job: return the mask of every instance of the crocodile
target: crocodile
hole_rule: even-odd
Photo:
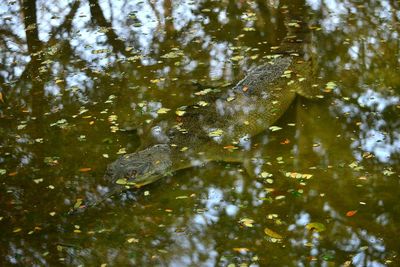
[[[234,86],[224,92],[204,95],[202,100],[194,104],[183,108],[174,114],[170,113],[169,117],[157,120],[149,129],[136,152],[124,155],[108,165],[104,177],[109,187],[109,191],[96,201],[90,201],[78,206],[77,210],[83,210],[130,188],[140,188],[176,171],[213,161],[219,161],[241,163],[246,167],[249,160],[239,152],[248,149],[246,140],[263,132],[276,122],[286,111],[298,94],[311,99],[318,91],[312,73],[312,66],[310,61],[304,60],[304,56],[300,52],[300,46],[290,37],[281,42],[285,50],[272,55],[264,62],[249,71],[246,76]]]
[[[176,171],[212,161],[220,161],[240,163],[248,166],[248,159],[238,152],[248,149],[246,145],[246,140],[266,130],[278,120],[285,112],[298,94],[311,99],[315,94],[315,80],[308,78],[309,63],[297,56],[277,56],[249,71],[247,75],[233,87],[220,94],[209,94],[196,104],[185,107],[166,119],[160,119],[154,126],[150,127],[145,139],[136,152],[124,155],[108,165],[104,177],[109,185],[109,192],[96,201],[87,202],[79,206],[76,210],[82,210],[95,205],[112,196],[131,188],[140,188]]]

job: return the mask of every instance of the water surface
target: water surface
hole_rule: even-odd
[[[0,9],[0,238],[0,265],[49,266],[61,265],[81,266],[322,266],[399,266],[400,201],[399,194],[400,149],[399,2],[394,0],[368,1],[331,0],[323,1],[208,1],[204,0],[154,1],[21,1],[3,0]],[[314,74],[320,82],[321,99],[309,100],[299,97],[272,128],[251,140],[252,159],[258,167],[251,176],[238,164],[215,162],[180,171],[141,189],[119,195],[80,215],[67,217],[66,213],[79,199],[94,197],[108,188],[102,177],[107,165],[123,154],[133,152],[140,146],[140,134],[154,119],[174,112],[176,108],[196,102],[196,91],[207,88],[219,88],[239,81],[250,68],[264,61],[288,33],[284,23],[294,14],[308,24],[309,31],[304,46],[315,67]],[[160,115],[162,108],[171,110]]]

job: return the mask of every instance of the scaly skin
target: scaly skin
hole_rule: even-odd
[[[165,176],[166,174],[207,162],[212,161],[243,162],[242,154],[237,152],[248,149],[243,139],[254,136],[264,131],[279,119],[293,101],[297,92],[303,95],[312,87],[310,81],[306,79],[309,69],[308,65],[299,58],[289,57],[277,57],[251,70],[247,76],[226,92],[218,96],[212,95],[207,97],[207,106],[195,105],[187,107],[183,116],[174,116],[160,121],[146,134],[147,138],[137,152],[125,155],[108,165],[105,178],[109,183],[110,191],[98,201],[86,203],[82,208],[96,205],[111,196],[119,193],[131,187],[140,187],[153,182]],[[227,147],[235,147],[235,150],[228,151]]]

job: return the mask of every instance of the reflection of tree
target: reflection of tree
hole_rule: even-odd
[[[98,1],[94,0],[89,0],[90,10],[93,22],[99,26],[105,28],[106,35],[108,39],[109,44],[113,47],[115,53],[120,53],[123,55],[129,55],[129,53],[127,53],[125,44],[114,31],[114,30],[111,23],[106,20],[99,4]]]
[[[257,254],[261,264],[310,264],[304,255],[316,255],[316,265],[323,265],[322,254],[333,251],[341,264],[352,254],[362,254],[363,265],[385,261],[393,251],[400,251],[393,236],[399,231],[396,220],[400,215],[396,196],[389,193],[398,190],[398,183],[391,177],[379,176],[383,165],[376,159],[365,159],[356,139],[366,140],[368,129],[386,129],[388,138],[395,139],[394,132],[398,127],[397,108],[392,104],[383,109],[381,116],[385,124],[369,116],[375,111],[358,107],[356,99],[346,102],[340,100],[335,109],[328,100],[322,104],[307,102],[297,110],[296,130],[272,137],[260,154],[273,164],[264,166],[277,177],[273,185],[262,186],[237,172],[238,165],[221,171],[222,166],[186,171],[176,177],[180,183],[200,195],[184,201],[166,193],[165,187],[178,191],[180,187],[163,181],[150,188],[151,198],[140,198],[133,208],[130,203],[104,205],[101,210],[94,210],[85,218],[48,218],[47,214],[54,210],[60,213],[85,192],[96,191],[96,180],[72,172],[91,160],[99,178],[108,159],[102,161],[90,154],[111,154],[107,147],[120,148],[116,138],[128,141],[131,137],[119,136],[110,138],[108,125],[102,123],[112,113],[131,113],[130,105],[146,100],[162,101],[167,108],[182,105],[191,100],[181,89],[192,79],[208,81],[212,70],[211,61],[221,61],[222,80],[236,79],[248,66],[246,62],[231,63],[232,55],[252,56],[252,48],[260,49],[257,61],[286,35],[284,27],[286,17],[300,16],[306,20],[311,12],[303,0],[281,1],[279,10],[272,8],[263,1],[201,1],[189,11],[191,17],[180,29],[175,24],[187,14],[175,14],[176,2],[167,0],[158,5],[155,1],[143,1],[143,6],[149,6],[159,22],[158,28],[146,36],[136,28],[132,29],[128,18],[129,8],[140,8],[125,1],[127,9],[107,18],[108,11],[96,0],[76,1],[64,7],[68,10],[57,27],[37,13],[43,1],[22,1],[21,14],[12,13],[14,19],[23,18],[24,34],[5,23],[0,29],[0,71],[0,82],[10,110],[2,109],[8,122],[1,121],[2,145],[12,156],[0,156],[0,161],[26,176],[10,178],[2,188],[2,207],[10,224],[0,237],[5,245],[1,250],[1,255],[11,255],[14,247],[21,250],[27,264],[36,263],[58,265],[58,257],[65,257],[72,263],[103,263],[104,255],[117,255],[112,260],[124,264],[129,257],[138,265],[146,265],[154,255],[160,264],[167,264],[174,260],[199,266],[213,257],[218,261],[247,261]],[[377,18],[382,6],[377,0],[364,9],[357,1],[347,1],[348,14],[341,14],[341,24],[330,32],[323,27],[318,36],[318,43],[314,45],[325,76],[342,78],[343,88],[350,83],[358,94],[363,94],[363,86],[379,77],[384,86],[372,87],[376,92],[385,87],[398,88],[398,47],[398,2],[390,0],[390,17]],[[325,223],[328,229],[317,242],[304,227],[299,217],[308,215],[311,220]],[[71,119],[83,107],[89,107],[85,114],[88,118],[66,129],[50,128],[46,126],[63,118]],[[292,170],[312,171],[315,177],[305,187],[283,176],[280,172]],[[288,237],[283,241],[286,250],[265,241],[262,232],[265,225]],[[11,233],[15,224],[23,226],[23,231],[42,225],[54,225],[31,238]],[[59,243],[75,242],[84,248],[66,256],[53,245]],[[93,42],[76,37],[79,29],[94,35],[100,28],[106,38]],[[87,5],[90,11],[90,23],[77,27],[80,8]],[[255,218],[258,224],[252,229],[241,228],[237,223],[241,216]],[[60,167],[44,166],[43,157],[62,155]],[[32,186],[32,180],[42,177],[55,191]],[[113,105],[97,107],[93,102],[103,103],[112,94],[121,98]],[[278,213],[284,224],[279,225],[265,219],[266,214]],[[222,201],[216,205],[208,194],[213,189],[222,193]],[[329,8],[323,3],[314,15],[323,21]],[[354,171],[347,166],[358,158],[366,171]],[[174,47],[184,52],[181,58],[164,58]],[[267,195],[264,204],[257,202],[267,186],[274,187],[275,191]],[[23,120],[28,120],[27,131],[15,133],[16,126]],[[345,218],[345,211],[356,208],[360,210],[355,218]],[[252,252],[242,255],[232,251],[236,247],[248,247]],[[139,239],[139,246],[130,246],[126,240],[131,235]],[[80,225],[85,234],[72,236],[73,225]],[[385,250],[381,251],[369,239],[378,237]],[[111,52],[96,55],[97,46],[111,48]],[[87,146],[75,140],[79,135],[87,135]],[[228,204],[239,208],[234,215],[227,213]],[[394,155],[389,161],[395,172],[398,155]],[[245,13],[254,14],[255,21],[241,19]],[[148,51],[138,40],[148,36]],[[40,30],[49,25],[47,42]],[[315,241],[313,250],[302,245],[307,241]],[[286,147],[278,142],[286,137],[292,142]],[[285,201],[275,201],[274,197],[279,194],[287,196]],[[184,229],[189,233],[178,237],[175,229]],[[143,61],[134,57],[144,48]],[[44,138],[47,144],[34,144],[37,138]],[[283,166],[276,163],[278,155],[285,159]],[[220,21],[220,14],[227,14],[229,21]],[[91,229],[105,232],[84,235]],[[138,115],[134,119],[142,124],[144,116]],[[241,191],[231,189],[236,184],[243,186]],[[106,116],[95,112],[110,109]],[[295,194],[299,188],[305,191],[300,197]],[[197,211],[209,205],[212,211]],[[47,250],[52,253],[47,258],[41,255]],[[338,109],[353,111],[343,115]],[[358,201],[367,202],[366,206],[358,206]],[[213,54],[216,46],[220,48],[219,54]],[[50,5],[62,7],[62,1]],[[386,31],[379,30],[381,20]],[[92,120],[94,128],[86,128]],[[246,33],[243,28],[255,28]],[[316,166],[317,170],[309,170],[309,166]],[[103,66],[99,61],[109,59]],[[294,229],[287,234],[289,225]],[[354,122],[362,122],[361,128]],[[196,223],[199,217],[204,223]]]

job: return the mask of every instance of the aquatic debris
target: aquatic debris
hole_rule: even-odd
[[[271,126],[270,125],[269,130],[273,131],[272,132],[281,130],[283,128],[276,126]]]
[[[351,210],[347,212],[346,211],[346,216],[349,217],[351,217],[355,215],[358,211],[359,210]]]
[[[208,133],[208,136],[211,137],[218,137],[220,136],[225,132],[221,129],[216,129]]]
[[[274,231],[268,228],[265,228],[264,231],[265,234],[270,237],[276,239],[283,239],[283,236],[282,236]]]
[[[326,228],[324,224],[317,222],[311,222],[306,225],[306,229],[310,231],[312,231],[321,232],[326,230]]]
[[[160,114],[165,114],[171,110],[167,108],[161,108],[157,110],[157,113]]]
[[[176,110],[175,113],[177,116],[183,116],[186,112],[187,111],[181,110]]]
[[[309,179],[313,177],[313,175],[311,174],[305,174],[294,172],[286,172],[285,175],[287,177],[298,179]]]
[[[251,227],[255,226],[252,224],[254,224],[254,220],[249,218],[243,218],[239,220],[239,224],[240,224],[246,227]]]
[[[168,59],[178,58],[179,57],[184,55],[184,53],[180,50],[177,48],[173,48],[172,51],[161,56],[161,58]]]
[[[90,167],[82,167],[84,168],[80,168],[79,171],[82,172],[88,172],[92,170]]]

